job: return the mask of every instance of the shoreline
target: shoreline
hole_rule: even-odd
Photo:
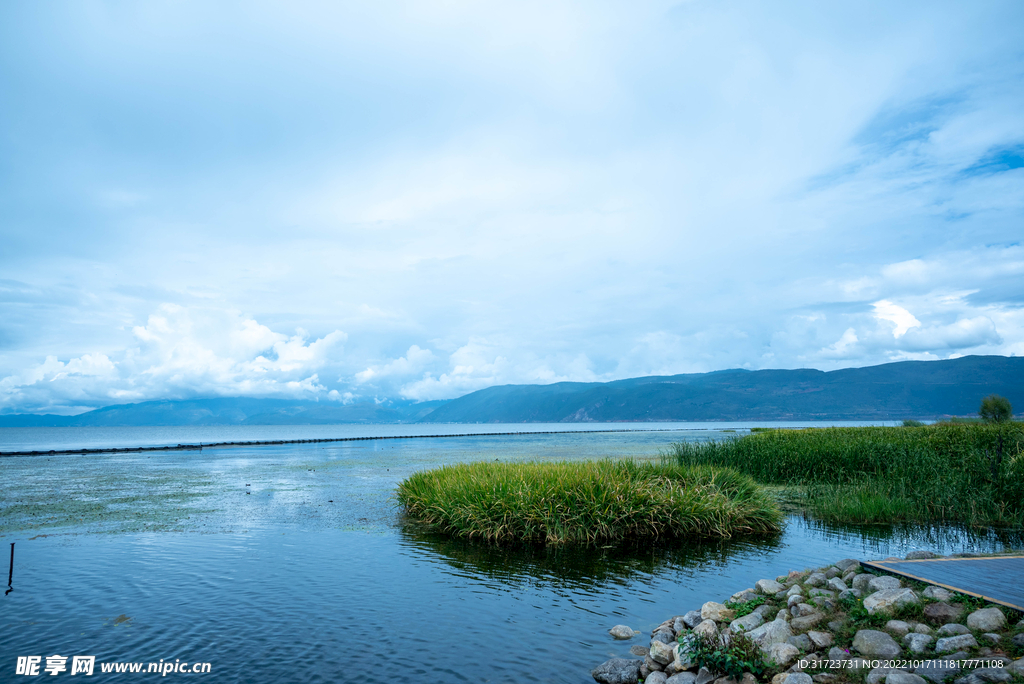
[[[671,432],[684,431],[689,428],[656,428],[654,429],[630,429],[543,431],[492,432],[449,434],[370,436],[281,440],[229,441],[206,443],[129,447],[110,447],[52,450],[29,450],[0,452],[0,457],[110,453],[131,453],[153,451],[166,451],[201,450],[205,448],[217,448],[295,444],[382,440],[393,439],[456,438],[474,437],[561,434],[598,434],[648,432]]]
[[[808,684],[940,684],[946,680],[958,684],[993,684],[1024,680],[1024,611],[932,584],[889,573],[850,557],[814,570],[791,571],[774,579],[759,579],[753,588],[742,589],[723,601],[708,600],[699,608],[663,621],[650,634],[650,646],[633,645],[629,652],[644,659],[611,658],[590,672],[599,684]],[[607,630],[615,640],[626,641],[640,634],[621,624]],[[939,555],[921,551],[887,561],[938,559]]]

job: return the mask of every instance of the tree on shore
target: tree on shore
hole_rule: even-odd
[[[984,421],[992,423],[997,423],[1006,422],[1012,419],[1012,406],[1007,398],[993,394],[984,398],[981,403],[979,414]]]

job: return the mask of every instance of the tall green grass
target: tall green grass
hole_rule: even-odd
[[[725,537],[746,533],[770,533],[780,530],[781,513],[777,505],[749,477],[728,469],[623,460],[545,463],[477,463],[443,467],[414,474],[399,485],[397,495],[410,516],[452,535],[502,542],[591,543],[639,538],[676,537]]]
[[[999,424],[945,423],[920,427],[868,427],[761,431],[739,439],[716,442],[674,444],[670,454],[679,465],[702,465],[735,468],[764,483],[805,486],[807,506],[822,519],[850,522],[950,521],[973,525],[1024,526],[1024,424]]]

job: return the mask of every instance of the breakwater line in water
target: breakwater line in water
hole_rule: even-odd
[[[217,448],[281,445],[290,444],[324,443],[400,439],[455,438],[528,435],[563,434],[587,434],[684,431],[688,428],[660,428],[656,429],[573,430],[564,430],[465,433],[457,434],[392,435],[384,436],[365,436],[307,439],[235,441],[154,446],[85,448],[54,450],[29,450],[0,452],[0,457],[89,454],[197,450]]]

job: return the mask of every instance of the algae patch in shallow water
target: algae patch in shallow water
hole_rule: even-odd
[[[18,531],[73,529],[92,532],[127,532],[188,529],[197,525],[201,517],[213,510],[200,506],[212,493],[212,480],[190,469],[158,464],[146,464],[144,468],[135,467],[128,471],[112,468],[109,462],[99,469],[94,462],[62,460],[59,470],[41,461],[28,460],[17,463],[20,468],[19,476],[0,492],[0,532],[7,533]]]
[[[782,514],[775,502],[748,477],[733,470],[624,460],[541,463],[478,463],[449,466],[416,473],[400,484],[396,495],[411,517],[452,535],[498,541],[542,541],[550,544],[573,543],[594,543],[642,538],[677,537],[729,537],[737,534],[778,533]]]

